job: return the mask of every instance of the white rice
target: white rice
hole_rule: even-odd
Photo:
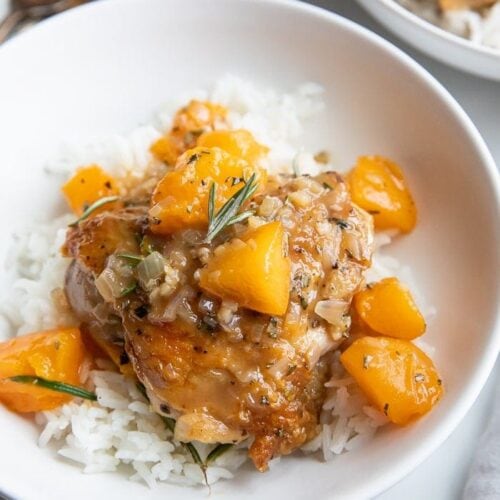
[[[39,446],[46,446],[51,440],[57,442],[57,454],[81,465],[84,473],[113,472],[121,465],[127,467],[133,480],[140,480],[152,487],[158,481],[191,485],[205,482],[198,466],[193,464],[191,458],[178,442],[174,441],[171,432],[167,430],[160,416],[150,411],[149,406],[137,389],[133,381],[115,372],[98,370],[90,372],[90,381],[98,397],[98,402],[71,402],[55,410],[37,414],[36,421],[43,429],[38,441]],[[246,450],[235,448],[217,459],[207,471],[209,485],[221,478],[229,479],[233,477],[233,471],[246,460]],[[195,444],[203,459],[208,451],[206,446],[200,443]]]
[[[59,456],[81,465],[85,473],[108,472],[127,469],[132,480],[141,480],[152,488],[158,481],[191,485],[204,483],[203,475],[188,453],[174,440],[159,416],[153,413],[133,383],[121,375],[108,370],[109,362],[101,361],[100,370],[91,372],[88,382],[98,394],[98,403],[75,400],[57,409],[37,414],[36,421],[43,429],[39,438],[39,446],[50,446]],[[302,149],[301,136],[308,119],[323,109],[320,86],[309,83],[288,94],[282,94],[230,76],[219,80],[210,92],[204,91],[191,92],[164,106],[155,125],[140,127],[126,137],[113,136],[85,145],[66,145],[61,157],[46,167],[49,173],[68,177],[79,166],[96,162],[115,176],[130,174],[139,176],[152,160],[148,147],[170,125],[173,112],[192,97],[206,98],[222,103],[230,109],[230,121],[233,126],[248,128],[261,141],[271,148],[268,168],[273,171],[289,171],[293,160],[299,163],[301,171],[316,174],[324,167],[315,162],[311,153],[296,154]],[[59,252],[71,215],[67,214],[47,224],[39,223],[15,239],[8,266],[18,271],[9,295],[0,302],[0,319],[8,323],[10,336],[59,326],[76,324],[75,318],[67,311],[61,313],[52,299],[52,290],[62,286],[68,262]],[[375,433],[377,428],[388,423],[386,417],[369,405],[357,386],[342,368],[337,356],[333,363],[331,380],[326,384],[327,396],[320,419],[321,433],[302,448],[305,453],[320,451],[326,461],[336,455],[362,447]],[[423,302],[408,268],[399,266],[398,260],[379,252],[366,279],[375,281],[387,276],[398,276],[410,286],[425,315],[429,316],[433,311]],[[207,469],[208,483],[233,477],[234,471],[247,460],[246,453],[247,442],[225,453]],[[387,233],[377,235],[376,246],[381,247],[391,242],[391,235]],[[208,453],[209,447],[195,442],[202,458]],[[278,466],[278,459],[272,461],[271,467]]]
[[[454,34],[467,39],[479,45],[483,45],[495,49],[500,49],[500,1],[495,2],[491,7],[478,10],[469,9],[441,12],[438,4],[438,0],[395,0],[399,3],[411,11],[430,22]]]

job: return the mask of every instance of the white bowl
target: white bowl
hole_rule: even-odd
[[[500,51],[495,49],[477,44],[447,31],[421,18],[408,10],[393,0],[357,0],[367,11],[389,30],[419,50],[440,61],[456,68],[476,75],[495,80],[500,80]]]
[[[84,143],[91,137],[129,130],[150,119],[158,104],[187,87],[199,87],[229,72],[285,89],[309,79],[325,85],[328,113],[310,129],[306,145],[313,149],[326,147],[333,151],[339,168],[349,167],[360,153],[385,154],[403,164],[419,206],[420,222],[416,232],[395,244],[391,252],[413,267],[429,302],[437,306],[438,314],[424,338],[436,347],[435,360],[446,386],[446,395],[434,411],[411,426],[384,431],[361,452],[355,451],[327,463],[298,454],[282,460],[272,471],[261,475],[247,466],[235,480],[218,483],[212,490],[213,497],[230,499],[271,498],[361,498],[376,495],[411,471],[449,435],[476,398],[493,365],[500,342],[497,314],[498,295],[499,184],[493,160],[476,129],[457,103],[425,70],[384,40],[338,16],[298,2],[245,0],[112,0],[93,3],[61,15],[16,38],[0,48],[0,130],[1,144],[0,221],[0,258],[5,256],[9,234],[34,220],[51,217],[62,207],[57,184],[43,173],[44,160],[54,155],[61,141],[78,139]],[[35,446],[38,432],[33,423],[0,408],[0,490],[18,499],[56,499],[190,498],[202,494],[199,490],[163,485],[152,491],[117,474],[83,475],[78,468]]]

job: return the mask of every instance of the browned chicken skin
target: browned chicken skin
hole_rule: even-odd
[[[352,204],[343,180],[336,173],[327,173],[315,178],[276,178],[252,204],[258,215],[265,199],[277,200],[275,213],[260,214],[264,220],[281,220],[288,236],[288,252],[292,265],[289,311],[282,317],[273,317],[226,303],[201,291],[195,273],[217,245],[245,230],[243,225],[230,228],[211,244],[202,243],[202,235],[195,231],[186,231],[166,237],[151,236],[148,231],[146,206],[101,213],[69,230],[64,251],[75,259],[66,275],[66,293],[70,304],[93,336],[126,350],[138,378],[145,385],[155,410],[176,417],[175,437],[181,441],[234,442],[253,437],[249,453],[257,468],[264,471],[273,456],[290,453],[317,434],[319,413],[323,400],[323,384],[328,374],[325,356],[342,342],[349,328],[349,305],[352,297],[362,284],[362,272],[369,264],[371,256],[372,218]],[[138,286],[123,296],[105,300],[95,288],[94,280],[122,254],[147,254],[153,248],[167,258],[169,269],[164,280],[170,279],[168,293],[162,294],[163,287],[146,290]],[[302,207],[299,193],[312,192],[309,202]]]

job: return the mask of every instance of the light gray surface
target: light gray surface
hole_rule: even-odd
[[[453,500],[461,498],[469,467],[475,451],[475,445],[485,427],[491,407],[495,384],[500,380],[500,367],[498,362],[496,370],[474,405],[460,425],[443,445],[430,457],[406,478],[380,496],[377,500],[420,500],[424,499],[441,500]],[[472,119],[486,141],[498,165],[500,164],[500,83],[478,78],[458,71],[448,67],[423,55],[389,33],[371,18],[352,0],[313,0],[309,3],[331,10],[368,28],[392,42],[419,62],[439,80],[459,102]]]

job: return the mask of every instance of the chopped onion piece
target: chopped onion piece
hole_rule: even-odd
[[[359,236],[347,230],[344,234],[344,241],[345,249],[349,251],[352,256],[355,260],[361,260],[363,257],[363,250],[361,242]]]
[[[165,272],[165,258],[158,252],[154,251],[145,258],[142,261],[136,268],[138,281],[143,289],[150,290],[154,287]]]
[[[347,312],[349,307],[349,303],[339,300],[331,299],[317,302],[315,308],[315,313],[319,316],[324,319],[329,323],[333,325],[338,325],[342,323],[343,316]]]
[[[156,310],[149,316],[153,321],[170,322],[175,320],[180,310],[188,303],[187,301],[195,296],[196,292],[189,286],[184,286],[173,297],[166,306],[160,310]],[[189,318],[190,321],[196,322],[196,316],[193,318]]]
[[[130,275],[122,275],[114,269],[108,265],[96,279],[95,282],[95,286],[103,298],[107,302],[111,302],[116,298],[121,296],[133,285],[134,281]]]

